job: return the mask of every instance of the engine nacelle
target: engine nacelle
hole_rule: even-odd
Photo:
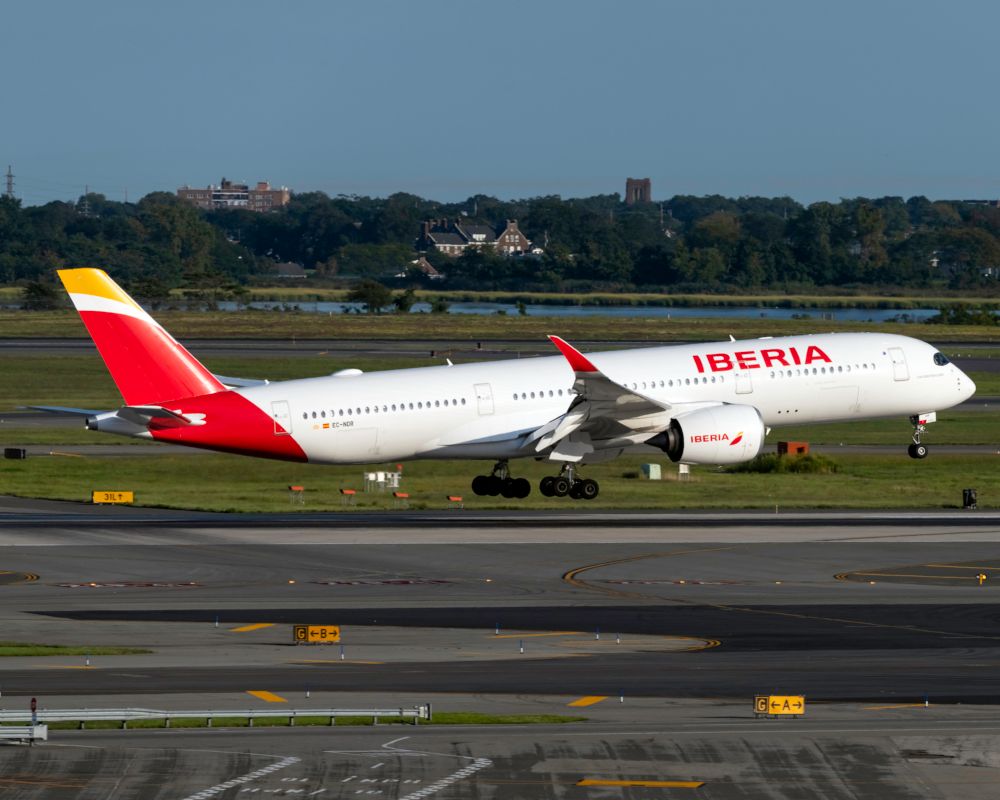
[[[759,412],[751,406],[726,404],[701,409],[681,414],[673,419],[667,429],[648,440],[647,444],[661,448],[673,462],[719,465],[741,463],[755,458],[762,450],[766,431]]]

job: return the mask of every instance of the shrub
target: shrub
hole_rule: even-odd
[[[736,473],[757,473],[832,474],[838,472],[839,467],[836,462],[825,456],[817,454],[811,454],[799,456],[782,456],[772,453],[759,455],[751,461],[732,466],[726,471]]]

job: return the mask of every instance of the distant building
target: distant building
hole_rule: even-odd
[[[445,276],[440,272],[427,260],[425,256],[421,255],[416,259],[410,261],[408,268],[393,276],[397,278],[404,278],[409,277],[409,272],[417,272],[421,273],[427,278],[431,280],[442,280]]]
[[[422,224],[421,234],[416,243],[418,251],[436,250],[444,254],[457,257],[469,247],[494,247],[500,254],[510,256],[527,253],[531,247],[531,241],[520,231],[516,220],[507,220],[501,225],[494,227],[472,223],[464,223],[457,220],[440,219],[427,221]]]
[[[626,182],[625,201],[627,205],[633,205],[637,203],[648,203],[652,202],[651,181],[649,178],[636,179],[632,178],[627,178]]]
[[[225,208],[240,208],[257,212],[267,212],[287,205],[290,200],[290,191],[287,187],[273,188],[267,181],[260,181],[252,188],[246,184],[236,184],[223,177],[220,186],[210,185],[204,189],[185,186],[177,190],[177,197],[205,210]]]
[[[282,279],[304,279],[308,277],[307,271],[299,264],[292,262],[279,262],[274,265],[274,273],[277,278]]]

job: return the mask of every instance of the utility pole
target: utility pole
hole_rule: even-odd
[[[85,217],[90,217],[89,197],[89,185],[85,185],[85,190],[84,195],[78,210],[81,215]]]
[[[6,182],[4,195],[11,199],[15,198],[13,190],[14,186],[14,177],[11,165],[9,165],[5,176]]]

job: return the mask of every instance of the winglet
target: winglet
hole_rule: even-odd
[[[597,373],[600,371],[579,351],[560,337],[553,335],[548,335],[550,340],[566,358],[574,372],[581,373]]]

